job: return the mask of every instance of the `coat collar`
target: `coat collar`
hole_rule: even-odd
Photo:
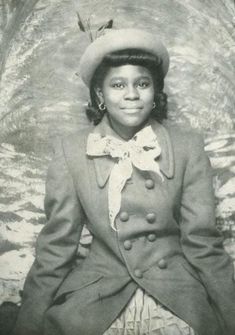
[[[158,161],[160,166],[160,169],[165,176],[169,179],[173,177],[174,173],[174,161],[173,150],[171,140],[167,130],[163,125],[152,119],[149,122],[156,134],[158,139],[158,141],[162,151]],[[112,169],[116,161],[109,156],[101,156],[97,157],[93,157],[94,161],[98,186],[102,188],[106,183],[108,179]],[[107,117],[105,116],[99,124],[93,129],[92,133],[99,133],[104,136],[109,135],[113,136],[119,139],[121,139],[111,128]]]

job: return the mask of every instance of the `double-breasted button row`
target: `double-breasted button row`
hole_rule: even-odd
[[[158,261],[158,267],[161,269],[163,269],[167,268],[167,263],[165,259],[162,259]],[[134,273],[135,277],[140,278],[144,277],[143,276],[143,272],[139,269],[138,268],[134,270]]]
[[[167,263],[165,259],[162,259],[158,261],[158,266],[160,269],[164,269],[167,268]],[[134,276],[138,278],[142,278],[143,276],[143,272],[139,269],[138,268],[134,270]]]
[[[129,240],[125,240],[123,243],[124,249],[127,250],[131,250],[132,248],[132,242]],[[151,242],[154,242],[155,241],[157,237],[156,238],[156,234],[152,233],[152,234],[147,235],[147,239]]]
[[[148,223],[154,223],[156,220],[156,214],[154,213],[149,213],[146,215],[146,219]],[[121,212],[119,216],[121,221],[124,222],[128,221],[129,219],[129,214],[127,212],[123,211],[124,212]]]

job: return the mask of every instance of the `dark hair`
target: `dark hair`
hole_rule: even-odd
[[[86,112],[88,119],[96,125],[102,120],[103,116],[106,111],[100,110],[98,106],[98,98],[94,88],[101,87],[104,79],[110,67],[116,67],[127,64],[143,66],[147,68],[151,73],[153,78],[155,94],[154,99],[156,106],[151,113],[151,116],[161,122],[162,120],[167,118],[167,95],[163,92],[164,84],[164,77],[162,69],[162,60],[156,56],[148,52],[143,51],[138,49],[124,49],[124,50],[113,52],[106,55],[101,63],[96,70],[91,81],[90,90],[90,102],[86,108]]]

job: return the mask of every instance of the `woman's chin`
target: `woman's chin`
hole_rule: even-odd
[[[141,109],[137,108],[127,108],[123,110],[123,113],[126,115],[139,115],[141,113]]]
[[[128,128],[131,129],[139,129],[145,124],[146,120],[132,119],[133,120],[128,119],[130,120],[126,120],[123,122],[121,124],[122,127],[128,129]]]
[[[127,126],[128,127],[138,127],[145,123],[146,120],[147,119],[142,116],[140,118],[139,113],[129,113],[131,114],[127,114],[123,121],[123,125]]]

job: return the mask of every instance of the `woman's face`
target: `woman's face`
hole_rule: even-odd
[[[130,132],[130,136],[135,133],[148,118],[153,108],[154,96],[154,85],[152,76],[148,69],[142,66],[128,64],[116,67],[111,67],[108,71],[104,79],[102,87],[97,92],[102,102],[106,105],[108,114],[113,128],[118,132],[124,130],[128,138],[128,129]]]

